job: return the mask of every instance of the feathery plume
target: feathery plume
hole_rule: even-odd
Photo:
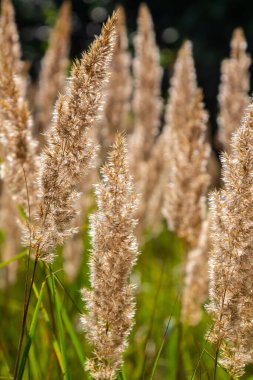
[[[58,95],[63,89],[66,78],[66,72],[68,63],[68,59],[71,25],[71,6],[70,2],[65,0],[60,10],[57,22],[53,30],[50,38],[48,50],[46,52],[45,56],[42,61],[41,70],[39,80],[39,86],[36,100],[36,104],[38,109],[38,113],[37,117],[38,121],[38,133],[44,133],[49,126],[51,119],[51,115],[54,104]]]
[[[202,314],[202,306],[208,296],[208,255],[210,243],[209,234],[209,222],[207,218],[203,223],[197,247],[189,251],[186,264],[185,273],[184,285],[182,297],[182,320],[193,326],[198,324],[200,322]]]
[[[241,125],[232,138],[230,155],[225,153],[222,158],[224,189],[213,192],[210,198],[210,226],[211,250],[209,262],[210,282],[210,302],[207,308],[213,319],[214,325],[208,335],[209,340],[216,345],[221,357],[220,362],[229,372],[234,377],[240,377],[244,372],[244,365],[253,362],[253,351],[252,347],[253,341],[253,302],[252,298],[253,280],[252,273],[253,269],[252,256],[252,222],[253,218],[252,209],[253,179],[253,103],[251,103],[247,110]]]
[[[186,41],[179,52],[172,81],[167,109],[165,138],[168,179],[169,179],[165,195],[165,202],[164,209],[169,228],[177,233],[180,237],[184,238],[191,248],[196,246],[198,240],[202,223],[205,217],[205,196],[209,182],[209,176],[207,172],[208,161],[210,154],[210,149],[209,145],[206,141],[207,123],[208,115],[204,109],[202,91],[197,88],[196,77],[192,55],[192,46],[190,42]]]
[[[3,260],[8,260],[18,252],[20,237],[20,232],[19,227],[16,222],[18,219],[16,205],[11,198],[13,198],[26,212],[28,216],[32,210],[35,203],[36,195],[36,186],[34,182],[35,174],[37,167],[34,155],[35,147],[31,137],[31,120],[28,109],[28,105],[24,98],[26,86],[25,73],[25,66],[21,59],[21,51],[18,32],[16,27],[14,10],[10,0],[2,0],[1,5],[0,28],[0,126],[1,139],[0,148],[1,154],[0,177],[1,218],[0,222],[5,234],[2,253]],[[17,269],[17,262],[13,262],[5,268],[5,276],[3,286],[7,286],[15,281]],[[29,193],[29,207],[28,204],[28,195]]]
[[[133,105],[133,110],[135,117],[135,130],[130,141],[130,167],[135,175],[135,179],[138,180],[137,167],[141,161],[145,161],[149,158],[151,149],[155,141],[156,136],[158,132],[160,121],[160,116],[162,108],[162,102],[160,94],[161,88],[162,69],[159,64],[159,50],[156,44],[153,24],[151,16],[147,6],[142,3],[139,10],[138,23],[138,31],[135,40],[135,46],[136,56],[133,63],[134,84]]]
[[[0,44],[1,52],[4,48],[7,60],[8,57],[9,65],[14,69],[15,73],[19,73],[22,68],[22,64],[20,60],[21,58],[21,51],[15,18],[14,10],[12,4],[10,0],[2,0],[1,4],[0,27]],[[1,159],[3,159],[4,153],[2,142],[0,140],[0,149]],[[2,133],[2,126],[1,128],[1,135]],[[0,184],[2,181],[0,178]],[[0,191],[1,194],[1,188]]]
[[[132,328],[135,305],[133,299],[133,285],[129,284],[129,276],[138,254],[136,240],[133,234],[136,223],[134,216],[136,209],[136,197],[133,189],[132,180],[128,172],[127,153],[125,139],[122,135],[118,135],[109,158],[109,163],[105,164],[101,172],[103,180],[96,188],[96,195],[98,206],[98,210],[91,218],[92,251],[90,261],[90,272],[91,290],[83,290],[83,297],[87,304],[87,313],[82,318],[87,337],[93,347],[93,357],[87,361],[86,367],[94,379],[115,379],[122,362],[122,355],[127,345],[127,338]]]
[[[112,144],[115,138],[117,131],[127,131],[128,116],[130,105],[131,86],[130,65],[130,56],[127,51],[128,47],[128,42],[126,28],[124,8],[120,6],[118,9],[118,16],[116,25],[117,37],[114,53],[112,60],[110,79],[106,90],[105,99],[105,108],[101,119],[98,124],[97,129],[99,142],[106,148]]]
[[[112,56],[115,40],[115,34],[116,12],[103,27],[100,35],[93,43],[87,53],[84,53],[81,59],[76,61],[72,69],[68,87],[65,95],[60,96],[57,102],[53,123],[48,135],[48,146],[42,154],[39,181],[40,203],[37,218],[37,223],[29,227],[32,232],[32,243],[35,247],[36,255],[46,261],[52,261],[54,257],[53,250],[56,244],[60,244],[75,231],[70,226],[76,214],[76,206],[78,185],[86,173],[95,155],[95,149],[89,137],[90,128],[95,124],[102,104],[102,92],[108,76],[108,71]]]
[[[239,126],[245,108],[249,103],[249,98],[248,94],[250,85],[250,80],[249,67],[251,63],[251,57],[246,53],[247,43],[243,31],[240,27],[234,30],[231,42],[231,51],[230,58],[223,60],[221,67],[221,81],[218,98],[220,110],[218,118],[218,123],[219,127],[218,136],[219,141],[225,150],[229,152],[230,146],[230,139],[232,134]]]
[[[0,32],[1,30],[0,36],[0,42],[1,52],[4,47],[4,53],[8,59],[8,63],[13,69],[16,75],[20,75],[23,71],[24,67],[24,63],[21,60],[21,49],[19,40],[19,36],[15,20],[15,14],[13,6],[11,0],[1,0]]]
[[[139,235],[144,226],[152,226],[152,231],[158,231],[161,224],[163,204],[163,195],[167,184],[166,179],[167,178],[164,172],[165,168],[164,151],[165,147],[164,138],[164,133],[160,134],[151,150],[150,156],[147,162],[142,164],[140,186],[139,191],[141,195],[141,202],[137,211],[138,225],[138,233]]]
[[[1,26],[1,39],[0,44],[1,48],[0,61],[0,107],[1,127],[2,141],[4,153],[4,162],[2,168],[2,175],[9,189],[12,193],[16,201],[24,208],[28,216],[27,193],[29,194],[30,206],[34,205],[36,197],[36,185],[34,180],[37,169],[37,162],[35,158],[35,143],[33,142],[31,133],[32,127],[32,120],[28,109],[28,105],[24,97],[24,80],[21,81],[20,67],[21,67],[19,42],[14,19],[13,9],[9,0],[4,0],[2,3]]]

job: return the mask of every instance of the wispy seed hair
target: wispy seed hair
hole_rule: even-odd
[[[161,89],[162,70],[160,64],[159,50],[156,44],[153,22],[148,7],[144,3],[140,6],[138,18],[138,28],[136,37],[134,42],[135,48],[135,57],[133,63],[134,86],[133,101],[133,110],[135,121],[133,136],[130,142],[130,164],[136,179],[138,179],[137,167],[136,162],[145,161],[149,158],[151,149],[155,141],[158,131],[160,123],[160,117],[162,108]]]
[[[103,147],[107,148],[113,144],[117,131],[127,131],[128,127],[128,121],[130,106],[130,98],[132,87],[132,81],[130,73],[130,56],[128,50],[128,41],[126,28],[125,13],[123,7],[119,6],[117,10],[118,15],[116,24],[117,38],[114,52],[110,69],[110,79],[107,86],[105,94],[105,107],[100,121],[97,126],[98,132],[98,139],[102,146]]]
[[[2,142],[4,153],[4,162],[1,169],[3,178],[17,203],[22,206],[28,215],[29,211],[27,193],[29,194],[29,199],[31,208],[36,202],[37,187],[35,181],[37,170],[37,161],[35,157],[35,151],[36,145],[32,138],[32,120],[24,94],[24,78],[22,79],[21,72],[22,62],[20,59],[20,45],[14,18],[14,11],[9,0],[2,1],[2,11],[0,19],[0,46],[1,50],[0,59],[0,110]]]
[[[1,52],[3,47],[4,47],[5,54],[8,58],[10,64],[16,74],[16,75],[20,75],[23,69],[24,64],[21,60],[21,49],[19,40],[19,36],[15,19],[15,12],[11,0],[2,0],[1,3],[0,28],[1,33],[0,34],[0,40]]]
[[[188,252],[185,271],[185,275],[182,299],[182,320],[188,324],[193,326],[198,324],[202,317],[202,308],[204,303],[208,297],[208,288],[209,284],[208,277],[208,256],[210,247],[209,226],[209,221],[208,219],[203,222],[198,242],[196,247]]]
[[[224,183],[224,188],[213,192],[210,198],[211,251],[209,260],[210,282],[210,302],[207,308],[213,319],[213,325],[208,334],[208,339],[220,349],[220,362],[229,372],[232,377],[240,377],[244,372],[244,366],[253,362],[253,301],[252,297],[253,281],[252,243],[253,229],[252,225],[253,215],[252,207],[253,181],[253,104],[251,103],[247,110],[240,127],[233,136],[231,144],[230,155],[225,153],[222,157],[222,176]]]
[[[165,194],[164,212],[167,219],[169,228],[174,231],[188,243],[189,247],[195,247],[199,237],[202,222],[205,218],[205,197],[209,183],[209,175],[207,171],[207,167],[210,154],[210,147],[207,141],[207,125],[208,115],[204,108],[202,91],[197,86],[196,76],[192,54],[192,46],[190,41],[186,41],[183,45],[179,52],[175,67],[170,90],[166,114],[165,137],[165,146],[166,152],[168,185]]]
[[[87,53],[83,54],[81,59],[76,61],[72,68],[68,86],[65,95],[60,96],[57,102],[52,127],[48,134],[48,145],[43,152],[41,158],[41,165],[39,177],[39,189],[40,203],[37,218],[37,223],[29,229],[33,231],[32,238],[32,243],[36,247],[37,255],[46,261],[53,261],[55,244],[63,244],[66,238],[71,236],[74,231],[70,225],[76,214],[76,202],[78,198],[77,190],[79,182],[83,180],[95,155],[95,149],[88,137],[89,131],[96,121],[102,104],[102,92],[108,77],[108,70],[112,57],[115,41],[115,25],[117,16],[115,12],[103,27],[100,35],[92,44]]]
[[[86,367],[94,379],[115,379],[122,363],[122,356],[127,346],[127,338],[132,328],[135,308],[135,303],[133,299],[133,285],[129,283],[129,276],[138,254],[136,238],[134,237],[136,204],[136,197],[131,178],[129,174],[125,139],[122,135],[118,135],[109,156],[109,160],[102,169],[102,181],[96,187],[96,195],[98,210],[91,218],[91,227],[92,249],[90,260],[90,276],[91,290],[83,290],[83,297],[86,302],[87,312],[82,319],[86,335],[93,349],[93,356],[86,363]]]
[[[250,86],[250,77],[249,68],[251,64],[251,58],[246,52],[247,48],[247,44],[242,28],[238,28],[234,30],[231,42],[231,49],[230,58],[223,60],[221,67],[221,81],[218,98],[220,110],[218,118],[218,124],[219,128],[218,133],[218,138],[223,148],[228,152],[230,148],[230,141],[232,133],[238,128],[245,109],[249,102],[249,98],[248,94]]]

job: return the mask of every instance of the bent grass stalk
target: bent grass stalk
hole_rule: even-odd
[[[23,258],[28,255],[28,250],[26,249],[22,252],[21,252],[18,254],[7,260],[3,262],[0,262],[0,269],[5,267],[9,265],[11,263],[19,260]]]

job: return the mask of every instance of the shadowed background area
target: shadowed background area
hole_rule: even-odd
[[[204,1],[181,1],[154,0],[147,2],[152,14],[155,26],[157,41],[161,51],[161,64],[164,68],[163,93],[167,94],[169,70],[181,43],[187,38],[193,41],[194,54],[199,84],[204,89],[206,105],[210,112],[212,129],[216,130],[215,114],[217,110],[216,99],[218,88],[220,64],[221,60],[229,54],[229,43],[233,29],[238,26],[243,27],[248,43],[250,53],[253,48],[253,6],[251,1],[228,0]],[[21,36],[24,58],[32,61],[31,72],[33,79],[37,77],[40,60],[46,50],[49,33],[57,17],[57,10],[62,2],[50,0],[15,0],[14,4],[16,11],[17,21]],[[101,25],[119,2],[110,0],[72,0],[73,11],[72,16],[73,25],[71,47],[71,57],[79,57],[82,52],[100,31]],[[138,8],[141,2],[137,0],[120,2],[126,10],[130,44],[132,50],[132,42],[136,29],[136,20]]]

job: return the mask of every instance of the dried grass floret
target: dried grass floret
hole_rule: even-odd
[[[141,4],[138,17],[138,31],[134,42],[136,55],[133,62],[134,87],[133,100],[133,109],[135,124],[133,134],[130,140],[130,168],[137,182],[140,175],[139,164],[143,161],[147,161],[150,156],[151,150],[157,136],[160,124],[160,117],[162,109],[161,86],[162,70],[160,66],[160,59],[159,50],[156,44],[154,28],[152,18],[148,8],[145,4]]]
[[[218,118],[218,123],[219,127],[218,138],[224,149],[229,152],[230,148],[230,141],[232,133],[238,128],[245,109],[249,102],[249,96],[248,94],[250,86],[250,82],[249,67],[251,63],[251,57],[246,53],[247,43],[243,31],[240,27],[234,30],[231,42],[231,49],[230,58],[223,60],[221,68],[221,81],[218,99],[220,108],[220,112]]]
[[[195,247],[198,240],[203,220],[205,219],[205,197],[209,183],[209,175],[207,171],[207,167],[210,154],[210,147],[207,141],[207,125],[208,115],[204,108],[202,91],[197,87],[196,76],[192,55],[192,47],[190,42],[186,41],[179,52],[172,80],[168,105],[166,115],[165,136],[168,186],[165,195],[164,213],[167,219],[169,228],[174,231],[188,243],[189,247]]]
[[[137,245],[134,233],[136,222],[134,217],[136,210],[136,198],[128,168],[127,155],[125,139],[122,135],[118,135],[109,156],[109,162],[105,164],[101,172],[102,176],[102,182],[96,186],[96,195],[98,210],[91,218],[91,227],[92,249],[90,260],[90,274],[91,290],[84,290],[83,294],[87,307],[87,313],[82,319],[86,335],[93,348],[93,357],[87,361],[86,367],[94,379],[115,379],[122,362],[122,356],[127,346],[127,338],[132,328],[135,308],[133,297],[133,285],[129,283],[129,276],[138,254]]]
[[[98,139],[102,146],[102,149],[108,148],[114,141],[117,132],[127,131],[128,127],[128,121],[130,106],[130,98],[132,87],[132,81],[130,73],[130,56],[128,50],[128,42],[124,9],[120,6],[117,11],[118,15],[116,26],[117,38],[114,52],[110,69],[111,70],[110,77],[105,94],[105,105],[102,117],[97,127]]]
[[[2,0],[1,3],[0,29],[1,31],[0,35],[0,39],[1,53],[3,50],[4,47],[4,53],[8,59],[8,62],[17,76],[18,76],[23,72],[25,64],[21,60],[21,49],[19,40],[19,36],[15,19],[15,14],[13,6],[11,0]]]
[[[32,234],[32,244],[36,250],[36,255],[46,261],[52,261],[54,256],[54,249],[57,244],[62,244],[66,238],[71,236],[74,231],[71,224],[76,214],[76,204],[78,197],[78,185],[85,175],[95,156],[96,149],[89,137],[90,128],[96,123],[102,104],[102,92],[108,77],[108,70],[112,57],[115,40],[115,24],[117,16],[116,12],[103,27],[100,35],[93,43],[87,52],[83,54],[82,58],[76,61],[73,67],[65,95],[61,95],[57,102],[52,127],[48,134],[48,144],[41,156],[41,165],[39,177],[39,193],[40,201],[36,224],[29,227]]]
[[[232,139],[230,155],[226,154],[222,155],[222,176],[224,183],[224,188],[218,191],[213,192],[210,198],[211,251],[209,260],[210,282],[210,302],[207,308],[213,319],[214,325],[209,331],[208,338],[220,351],[220,362],[229,372],[234,377],[243,375],[245,365],[253,362],[253,322],[252,318],[253,312],[253,304],[252,291],[253,287],[252,240],[253,233],[252,228],[253,213],[252,209],[253,177],[253,104],[251,103],[247,110],[241,126],[234,135]]]
[[[37,186],[35,181],[37,169],[37,161],[35,157],[36,144],[32,138],[32,120],[27,102],[24,96],[25,81],[21,74],[23,63],[20,59],[20,46],[14,16],[14,11],[9,0],[2,1],[2,11],[0,21],[0,29],[1,33],[0,44],[1,49],[0,60],[0,95],[1,141],[3,146],[4,160],[1,170],[1,174],[15,200],[25,211],[29,216],[28,195],[29,193],[30,211],[31,211],[36,202],[36,198]]]
[[[202,307],[208,296],[208,288],[209,284],[208,277],[208,255],[210,246],[209,229],[209,222],[207,218],[203,223],[197,246],[188,252],[185,273],[184,285],[182,299],[182,320],[193,326],[198,324],[200,322],[202,315]]]

